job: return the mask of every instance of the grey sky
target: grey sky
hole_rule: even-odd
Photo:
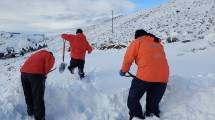
[[[116,13],[123,13],[131,11],[135,8],[135,4],[127,0],[0,0],[0,31],[28,32],[42,32],[53,31],[62,29],[66,29],[84,26],[91,24],[86,22],[91,21],[106,16],[110,16],[112,8]]]

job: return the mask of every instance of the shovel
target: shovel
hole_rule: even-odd
[[[124,76],[126,77],[129,77],[136,78],[136,76],[129,72],[126,72],[129,74]]]
[[[60,73],[63,73],[67,65],[64,61],[65,53],[65,42],[67,41],[63,40],[63,56],[62,57],[63,61],[60,65],[59,70]]]

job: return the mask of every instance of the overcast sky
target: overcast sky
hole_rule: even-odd
[[[0,0],[0,31],[26,32],[45,32],[58,30],[65,29],[75,28],[88,25],[93,23],[96,19],[106,18],[111,16],[111,10],[114,10],[116,14],[125,14],[135,10],[136,9],[142,7],[141,4],[145,1],[151,1],[149,0]],[[156,0],[159,1],[166,1],[164,0]]]

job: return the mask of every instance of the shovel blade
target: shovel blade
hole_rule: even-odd
[[[61,63],[59,68],[59,72],[62,73],[63,73],[67,65],[66,63]]]

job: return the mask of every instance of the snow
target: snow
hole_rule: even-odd
[[[125,49],[120,50],[110,50],[104,51],[94,50],[92,54],[87,55],[86,65],[85,69],[87,77],[81,81],[77,74],[71,75],[68,70],[61,74],[59,73],[58,69],[49,74],[46,83],[45,102],[46,100],[46,116],[47,120],[74,120],[78,119],[85,120],[124,120],[128,118],[128,110],[126,104],[128,91],[130,86],[131,78],[123,78],[118,75]],[[215,83],[214,62],[215,58],[212,56],[215,51],[215,47],[201,51],[195,52],[197,53],[183,51],[186,47],[180,46],[180,44],[169,44],[165,45],[167,56],[171,70],[171,75],[167,90],[161,103],[160,108],[162,112],[161,116],[162,120],[206,120],[213,120],[215,117],[214,109],[215,105],[213,101],[215,100]],[[22,58],[11,59],[8,61],[0,61],[2,68],[0,74],[1,78],[0,83],[0,119],[9,120],[13,119],[16,120],[27,120],[24,97],[20,80],[20,74],[18,70],[20,66],[28,55],[27,55]],[[61,62],[61,51],[54,53],[57,62],[55,65],[56,68]],[[182,50],[171,51],[173,47],[178,47]],[[144,96],[141,101],[143,108],[145,103]],[[67,53],[66,62],[69,63],[69,53]],[[137,67],[133,66],[131,71],[134,73]],[[184,55],[180,56],[176,55],[182,51]],[[146,118],[149,120],[157,120],[157,118]]]
[[[127,43],[133,39],[134,31],[139,28],[144,28],[165,40],[167,36],[171,36],[177,37],[181,40],[191,40],[191,42],[185,43],[180,42],[170,43],[163,41],[170,68],[170,77],[166,92],[160,104],[161,114],[161,120],[215,120],[215,91],[215,61],[214,55],[215,51],[215,23],[214,19],[215,7],[214,0],[175,0],[158,7],[133,13],[126,16],[122,16],[115,18],[115,34],[111,33],[110,21],[106,21],[104,24],[87,27],[84,29],[91,43],[95,43],[100,44],[110,40],[121,43]],[[54,34],[49,36],[49,40],[47,42],[49,46],[47,49],[52,51],[56,59],[55,67],[57,69],[49,74],[46,83],[45,99],[46,109],[46,120],[124,120],[128,119],[127,97],[132,78],[119,77],[119,73],[124,55],[126,49],[116,50],[105,50],[101,51],[95,49],[92,54],[86,56],[86,62],[85,66],[86,78],[80,80],[77,74],[71,75],[67,69],[60,75],[58,68],[62,60],[62,47],[63,42],[60,39],[59,35]],[[0,61],[0,120],[29,120],[26,113],[26,108],[23,91],[21,85],[19,68],[30,54],[29,52],[24,56]],[[9,39],[10,34],[6,32],[0,32],[0,46],[3,50],[7,46],[12,46],[18,49],[27,45],[26,41],[27,37],[31,37],[35,35],[18,35]],[[144,111],[145,100],[145,96],[142,97],[141,102]],[[66,52],[66,57],[65,62],[69,63],[69,52]],[[136,67],[134,64],[130,71],[136,73]],[[158,120],[158,118],[152,117],[145,120]],[[35,38],[35,43],[40,42],[39,38]],[[179,15],[174,11],[180,10]],[[13,42],[19,40],[19,43]]]
[[[9,47],[14,49],[15,51],[15,52],[19,53],[20,52],[22,48],[32,47],[34,48],[38,47],[39,45],[43,45],[46,44],[44,38],[45,38],[44,34],[32,34],[16,33],[4,32],[0,32],[0,52],[5,53],[7,52],[6,49],[7,48]],[[36,43],[37,45],[36,47]]]

